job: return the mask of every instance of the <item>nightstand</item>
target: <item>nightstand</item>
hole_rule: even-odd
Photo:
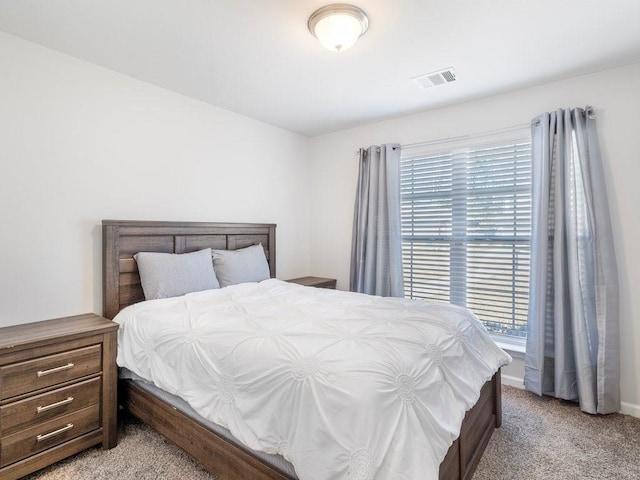
[[[310,286],[319,288],[336,289],[336,279],[317,277],[308,276],[299,278],[287,280],[287,282],[299,284],[305,286]]]
[[[0,328],[0,478],[7,480],[17,479],[94,445],[100,444],[107,449],[117,444],[117,371],[115,361],[118,324],[93,314],[76,316]]]

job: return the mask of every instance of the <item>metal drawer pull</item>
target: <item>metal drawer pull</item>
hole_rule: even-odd
[[[72,403],[74,401],[74,397],[69,397],[66,399],[49,405],[43,406],[38,406],[36,410],[38,414],[59,407]]]
[[[70,362],[66,365],[65,365],[47,370],[41,370],[37,372],[37,376],[40,377],[51,374],[70,369],[74,367],[74,363]]]
[[[37,442],[40,442],[59,434],[63,433],[73,428],[75,426],[71,423],[70,423],[66,425],[66,426],[54,431],[44,434],[37,435],[36,440],[37,438]]]

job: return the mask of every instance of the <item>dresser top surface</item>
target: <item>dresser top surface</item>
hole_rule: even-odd
[[[316,284],[325,283],[331,283],[336,282],[336,279],[330,278],[310,276],[303,277],[292,279],[287,280],[287,282],[299,284],[305,286],[311,286]]]
[[[85,314],[11,326],[0,328],[0,354],[11,352],[24,348],[31,348],[35,346],[58,342],[65,339],[79,338],[85,336],[110,332],[118,329],[118,324],[95,314]]]

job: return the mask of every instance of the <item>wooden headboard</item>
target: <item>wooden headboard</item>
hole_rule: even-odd
[[[132,256],[139,252],[186,253],[207,248],[222,250],[233,250],[262,243],[270,269],[270,276],[275,278],[276,270],[275,224],[225,223],[102,220],[103,246],[103,316],[111,319],[124,307],[145,300],[136,263]]]

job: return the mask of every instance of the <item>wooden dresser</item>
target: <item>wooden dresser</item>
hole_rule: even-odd
[[[113,448],[117,441],[117,372],[115,363],[117,324],[94,314],[87,314],[71,317],[0,328],[0,478],[4,480],[16,479],[97,444],[102,444],[103,448]]]
[[[320,288],[336,289],[336,279],[326,278],[320,277],[306,276],[308,277],[303,277],[292,279],[287,280],[287,282],[299,284],[305,286],[310,286]]]

